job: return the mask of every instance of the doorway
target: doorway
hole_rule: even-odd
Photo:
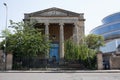
[[[57,64],[59,61],[59,44],[57,43],[53,43],[51,44],[50,53],[50,62],[53,64]]]

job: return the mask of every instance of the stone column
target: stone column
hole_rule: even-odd
[[[49,40],[49,23],[45,23],[45,35],[47,36],[46,39],[47,40]]]
[[[73,34],[74,40],[77,44],[79,44],[79,40],[78,33],[78,27],[77,23],[74,23],[75,27],[74,28],[74,34],[73,32],[74,36]]]
[[[63,25],[65,24],[61,23],[60,24],[60,63],[62,64],[63,63],[64,55],[64,29]]]
[[[50,40],[49,39],[49,23],[45,23],[45,29],[46,41]],[[49,51],[47,51],[46,59],[49,59]]]
[[[102,53],[100,51],[97,55],[97,60],[98,70],[102,70],[103,68],[103,60]]]

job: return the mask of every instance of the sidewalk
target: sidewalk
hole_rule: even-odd
[[[66,70],[52,69],[53,70],[49,69],[51,70],[48,69],[46,70],[10,70],[4,71],[0,71],[0,73],[120,73],[120,70]]]

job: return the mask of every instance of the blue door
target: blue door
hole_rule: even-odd
[[[52,44],[51,43],[50,54],[50,61],[57,62],[58,64],[59,60],[59,44],[54,44],[56,43]]]

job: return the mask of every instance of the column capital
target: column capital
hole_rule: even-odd
[[[47,22],[43,24],[47,25],[45,26],[48,26],[50,24]]]
[[[61,26],[63,26],[65,24],[62,22],[58,24]]]

